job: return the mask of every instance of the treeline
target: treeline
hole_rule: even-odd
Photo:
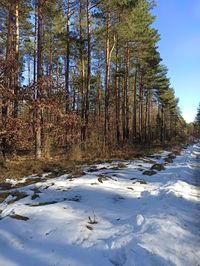
[[[199,105],[197,109],[197,111],[194,122],[191,126],[190,128],[191,130],[191,135],[193,135],[198,138],[200,138],[200,102]]]
[[[157,48],[160,37],[153,25],[155,18],[151,13],[155,1],[138,0],[3,0],[0,4],[0,103],[1,107],[0,136],[2,154],[21,152],[34,153],[37,158],[48,156],[54,151],[70,148],[77,144],[84,149],[91,146],[97,149],[110,148],[127,144],[138,143],[143,144],[169,141],[183,135],[185,123],[180,114],[178,103],[168,77],[166,68],[161,62],[161,58]]]

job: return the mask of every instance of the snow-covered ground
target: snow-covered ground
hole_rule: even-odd
[[[200,266],[200,148],[200,143],[187,148],[178,156],[165,152],[139,160],[101,164],[84,168],[85,174],[76,178],[67,174],[56,178],[50,179],[45,176],[34,184],[23,186],[12,180],[6,181],[12,183],[13,188],[8,191],[10,195],[0,204],[0,266],[120,266],[161,266],[166,265],[175,266]],[[0,188],[0,194],[5,195],[6,191]],[[149,169],[154,165],[154,171]],[[22,182],[26,181],[26,177]]]

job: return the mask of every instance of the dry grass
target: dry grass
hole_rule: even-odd
[[[26,157],[27,158],[23,157],[22,158],[18,158],[4,162],[2,167],[1,165],[0,168],[0,182],[8,178],[19,179],[26,176],[31,175],[35,175],[40,176],[45,173],[50,172],[54,175],[52,177],[61,175],[63,173],[69,171],[71,172],[74,169],[75,165],[74,163],[67,160],[60,159],[50,160],[37,160]]]
[[[103,144],[92,143],[90,142],[83,147],[75,146],[67,152],[66,151],[61,154],[53,156],[53,158],[41,160],[36,160],[28,156],[15,157],[15,158],[8,160],[4,162],[0,159],[0,182],[1,182],[8,178],[19,179],[26,176],[34,174],[35,175],[40,176],[45,173],[51,173],[48,178],[59,176],[66,173],[71,173],[73,178],[74,178],[83,174],[80,169],[80,165],[85,164],[91,164],[105,162],[110,162],[113,160],[129,160],[137,158],[137,159],[149,154],[156,153],[166,148],[171,151],[175,154],[179,154],[182,148],[180,145],[176,145],[170,146],[169,144],[163,145],[145,146],[129,144],[119,147],[116,146],[109,149],[104,147]]]

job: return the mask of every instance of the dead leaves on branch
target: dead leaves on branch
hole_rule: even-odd
[[[50,77],[41,77],[38,82],[34,83],[29,86],[25,86],[19,87],[9,79],[9,74],[13,73],[13,61],[0,60],[0,108],[6,109],[6,114],[0,121],[0,144],[3,138],[9,150],[12,150],[11,147],[15,149],[34,150],[35,140],[35,133],[39,127],[41,127],[43,136],[42,137],[45,144],[47,139],[53,146],[62,146],[67,144],[72,144],[80,138],[79,134],[80,130],[80,123],[78,115],[75,113],[66,113],[66,92],[64,87],[55,88],[52,84],[52,81]],[[17,117],[13,115],[14,102],[18,107]]]
[[[16,76],[17,70],[17,61],[15,60],[10,56],[7,60],[5,60],[1,58],[0,59],[0,85],[3,82],[5,82],[5,80],[14,76],[15,74]]]

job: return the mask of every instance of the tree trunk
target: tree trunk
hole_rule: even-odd
[[[60,85],[59,78],[60,80],[59,73],[59,59],[57,56],[56,65],[56,87],[58,92],[59,88],[59,83]]]
[[[35,11],[34,18],[35,16],[34,20],[35,18],[34,23],[34,60],[33,65],[34,63],[33,68],[34,68],[33,71],[33,80],[35,84],[36,80],[36,76],[37,72],[36,74],[37,68],[37,22],[38,24],[37,19],[37,6],[35,3]]]
[[[110,64],[109,60],[110,48],[110,6],[109,1],[107,6],[106,23],[106,40],[105,59],[105,63],[106,67],[105,72],[105,112],[104,131],[104,143],[107,144],[108,144],[108,140],[109,124],[109,109],[110,91]]]
[[[118,64],[119,57],[119,39],[117,35],[116,42],[116,58],[115,81],[115,113],[116,131],[116,136],[117,144],[121,143],[120,142],[120,126],[119,128],[120,120],[120,94],[119,77],[119,62]]]
[[[122,77],[122,130],[123,142],[125,141],[126,137],[126,115],[125,117],[126,113],[126,92],[125,89],[126,91],[125,87],[126,85],[125,82],[126,84],[124,77]]]
[[[68,0],[67,4],[68,8],[67,13],[67,33],[66,31],[67,37],[67,43],[66,60],[66,67],[65,80],[66,96],[66,113],[70,112],[69,111],[69,74],[70,68],[69,70],[70,64],[70,17],[71,13],[70,6],[70,0]]]
[[[152,128],[151,114],[152,110],[151,109],[151,102],[152,94],[151,89],[148,89],[147,94],[147,108],[148,106],[147,110],[148,108],[147,115],[147,139],[148,143],[150,143],[152,139],[152,135],[151,126]]]
[[[16,7],[14,1],[10,1],[9,10],[8,18],[7,35],[6,55],[6,60],[13,60],[14,58],[14,49],[13,45],[14,41],[14,30],[15,24],[14,26],[15,14],[15,9]]]
[[[15,43],[15,51],[16,69],[14,85],[14,93],[15,97],[14,101],[13,116],[15,118],[17,118],[18,114],[18,81],[19,63],[19,0],[17,0],[15,6],[15,26],[16,30]]]
[[[48,72],[49,72],[48,74],[50,78],[51,88],[53,85],[53,40],[51,39],[53,39],[51,36],[50,40],[50,44],[49,59],[49,67]]]
[[[8,62],[10,61],[13,65],[14,55],[14,48],[13,44],[14,40],[14,28],[15,8],[15,3],[12,1],[11,0],[9,7],[8,19],[7,26],[7,35],[6,54],[6,61]],[[9,100],[7,96],[3,95],[2,100],[2,117],[1,115],[2,121],[2,127],[5,132],[6,132],[7,128],[8,108],[8,104]],[[15,73],[12,74],[14,75],[8,76],[10,77],[6,76],[5,81],[5,86],[12,90],[13,87],[13,81],[14,81],[13,77],[15,77]],[[6,158],[7,144],[7,138],[5,135],[2,139],[2,144],[1,142],[2,150],[2,154],[4,159]]]
[[[135,141],[137,137],[137,69],[136,67],[135,74],[134,82],[133,91],[133,97],[134,95],[133,104],[133,140]]]
[[[82,17],[83,19],[82,11],[83,7],[81,6],[83,5],[82,0],[80,0],[80,5],[79,18],[79,22],[80,40],[80,52],[81,70],[81,141],[85,141],[86,137],[85,128],[85,64],[84,47],[83,32]]]
[[[41,0],[38,0],[38,20],[37,41],[37,82],[42,77],[43,73],[43,47],[42,43],[43,27],[43,22],[42,5]],[[42,137],[41,118],[40,99],[41,95],[40,94],[40,88],[37,88],[36,101],[36,107],[35,114],[36,118],[35,133],[35,154],[37,159],[40,159],[42,155]]]
[[[43,22],[42,5],[42,1],[40,0],[38,0],[38,30],[37,34],[38,38],[37,43],[37,80],[38,80],[42,77],[43,73],[43,45],[42,41],[43,31]]]
[[[91,76],[91,32],[90,25],[91,21],[90,8],[89,10],[90,6],[89,0],[87,0],[87,46],[88,54],[87,71],[87,79],[86,94],[86,98],[85,103],[86,101],[85,112],[85,124],[86,138],[88,134],[88,130],[89,114],[89,94],[90,90]]]
[[[146,89],[145,106],[144,121],[144,141],[147,142],[148,140],[148,89]]]
[[[165,128],[164,114],[164,108],[162,105],[161,110],[161,132],[160,130],[161,136],[160,134],[161,137],[160,138],[161,142],[164,142],[165,136],[165,131],[164,126]]]
[[[144,120],[143,122],[144,118],[143,120],[144,112],[144,103],[143,105],[144,100],[144,96],[143,93],[144,95],[142,80],[142,73],[140,73],[141,77],[140,75],[140,80],[139,97],[139,135],[140,143],[144,142],[143,141],[144,135]]]
[[[30,59],[29,57],[27,62],[28,66],[28,86],[30,86],[31,80],[31,64]]]
[[[129,137],[129,98],[128,94],[129,90],[129,75],[130,59],[130,52],[129,47],[127,42],[126,60],[126,66],[125,83],[126,83],[125,86],[125,105],[126,111],[125,109],[126,114],[125,123],[125,137],[128,141]]]

